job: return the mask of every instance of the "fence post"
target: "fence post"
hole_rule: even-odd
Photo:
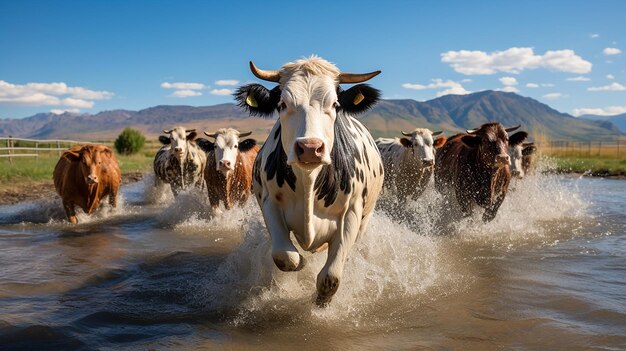
[[[35,144],[36,151],[35,149],[36,158],[38,159],[39,157],[38,147],[39,143],[37,141]]]
[[[57,148],[59,149],[58,151],[58,155],[61,156],[60,143],[59,139],[58,141],[57,139]]]
[[[11,156],[10,156],[12,153],[12,137],[10,134],[7,140],[7,144],[9,159],[10,164],[13,164],[13,161]]]

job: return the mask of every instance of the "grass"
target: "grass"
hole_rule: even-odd
[[[59,158],[58,152],[41,153],[39,157],[26,157],[14,158],[11,164],[7,158],[0,158],[0,191],[22,186],[26,184],[37,183],[52,183],[52,176],[54,168]],[[128,156],[116,155],[119,163],[122,174],[133,172],[149,172],[152,168],[154,153],[141,152],[137,154]]]
[[[561,155],[552,157],[556,160],[556,171],[562,173],[586,173],[597,176],[626,176],[626,158],[619,159],[615,158],[600,157],[596,156],[592,157],[582,156],[566,156]]]

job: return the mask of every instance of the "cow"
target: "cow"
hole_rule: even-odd
[[[102,199],[108,195],[111,207],[117,207],[117,196],[121,182],[121,172],[117,161],[111,149],[107,146],[96,144],[76,145],[63,152],[53,171],[53,178],[56,191],[61,196],[64,209],[68,219],[73,225],[78,223],[75,211],[75,206],[79,206],[87,214],[93,213],[99,206]]]
[[[483,124],[480,128],[455,135],[448,139],[446,143],[438,152],[436,156],[435,179],[436,190],[447,196],[455,196],[464,217],[471,215],[474,203],[484,208],[483,221],[488,222],[494,219],[500,206],[505,198],[511,177],[509,169],[510,161],[507,148],[509,140],[507,132],[515,131],[519,126],[506,129],[498,123]]]
[[[345,261],[354,243],[365,231],[383,184],[384,170],[380,154],[369,132],[354,116],[371,108],[379,99],[380,92],[366,84],[360,84],[378,75],[380,71],[362,74],[343,73],[333,64],[316,56],[284,64],[280,70],[260,70],[250,60],[250,69],[257,78],[279,84],[270,90],[259,84],[249,84],[241,87],[235,92],[236,101],[252,115],[271,116],[276,110],[279,117],[255,160],[253,172],[253,190],[272,240],[272,259],[281,271],[298,271],[305,265],[304,259],[290,239],[290,231],[302,250],[316,252],[328,249],[327,261],[317,277],[315,304],[326,307],[338,289],[342,276]],[[344,91],[339,84],[357,84]]]
[[[159,136],[159,140],[163,145],[158,151],[154,160],[155,186],[159,187],[163,183],[169,184],[174,195],[177,196],[179,192],[193,186],[200,188],[204,186],[204,179],[203,174],[206,164],[206,153],[201,150],[195,143],[195,139],[197,135],[195,129],[187,130],[181,126],[168,130],[163,130],[164,135]]]
[[[435,149],[439,148],[445,144],[446,138],[442,135],[442,131],[432,132],[428,129],[424,128],[417,128],[410,132],[402,131],[403,138],[377,138],[376,143],[382,156],[384,167],[387,170],[385,180],[385,187],[390,188],[395,185],[398,196],[403,199],[409,197],[416,199],[422,194],[430,180],[434,171],[435,157]]]
[[[533,162],[534,154],[537,149],[534,143],[525,143],[524,141],[528,136],[527,132],[521,131],[510,136],[508,150],[511,161],[510,171],[513,178],[522,179],[529,171]]]
[[[259,149],[254,139],[239,139],[250,135],[252,132],[242,133],[232,128],[222,128],[213,133],[203,132],[209,137],[215,139],[215,143],[202,139],[197,143],[207,154],[207,164],[204,173],[210,203],[214,210],[219,206],[220,201],[224,203],[225,209],[231,209],[236,202],[242,207],[246,202],[252,190],[252,168]]]

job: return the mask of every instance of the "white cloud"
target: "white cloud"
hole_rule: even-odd
[[[66,98],[62,100],[62,104],[69,107],[82,108],[89,108],[93,107],[94,103],[93,101],[89,101],[81,99],[67,98]]]
[[[544,98],[548,100],[554,100],[567,97],[567,96],[561,93],[549,93],[544,95],[543,94],[543,99]]]
[[[205,84],[200,83],[184,82],[176,82],[172,83],[168,82],[164,82],[159,85],[163,88],[167,89],[188,90],[198,90],[206,88]]]
[[[589,114],[605,116],[610,116],[619,114],[626,113],[626,106],[610,106],[603,108],[577,108],[573,110],[573,115],[578,116],[586,114]]]
[[[606,48],[603,50],[603,54],[608,56],[609,55],[617,55],[621,53],[621,50],[617,48]]]
[[[568,81],[590,81],[590,78],[583,76],[575,76],[577,77],[572,77],[565,79]]]
[[[472,92],[466,90],[461,84],[461,83],[450,80],[445,81],[441,79],[431,79],[432,83],[427,85],[415,84],[408,83],[402,84],[402,87],[409,89],[419,90],[428,89],[445,89],[437,92],[436,94],[438,97],[441,96],[451,94],[460,95],[464,95]]]
[[[551,83],[542,83],[541,86],[544,87],[554,87],[555,85]]]
[[[586,90],[590,91],[624,91],[626,90],[626,86],[616,82],[613,82],[612,84],[604,86],[596,87],[591,87]]]
[[[591,33],[593,34],[590,34],[590,38],[595,39],[599,37],[600,37],[600,35],[595,33]]]
[[[467,83],[472,82],[472,79],[466,78],[464,79],[463,79],[459,82],[463,83]]]
[[[225,89],[214,89],[210,91],[211,94],[220,96],[224,96],[232,94],[233,91],[231,89],[227,89],[223,88]]]
[[[215,84],[219,86],[234,86],[240,83],[239,82],[238,80],[218,80],[214,82],[216,83]]]
[[[71,107],[89,108],[93,107],[94,102],[89,100],[100,100],[113,98],[114,94],[107,91],[96,91],[81,87],[72,87],[63,82],[45,83],[29,83],[21,85],[9,83],[0,79],[0,104],[24,105],[33,106],[54,106],[63,105]]]
[[[519,93],[520,91],[520,90],[513,86],[505,86],[505,87],[500,89],[496,89],[496,90],[506,92]]]
[[[527,83],[526,86],[528,88],[538,88],[539,86],[538,84],[534,83]]]
[[[502,77],[499,80],[503,85],[508,86],[513,86],[518,85],[517,79],[513,77]]]
[[[441,54],[441,58],[442,62],[447,63],[457,72],[468,75],[484,74],[488,75],[503,72],[517,74],[524,70],[543,68],[556,71],[575,73],[587,73],[591,71],[592,67],[591,62],[585,60],[579,56],[572,50],[567,49],[563,50],[547,51],[542,55],[535,55],[533,48],[521,48],[513,47],[506,50],[490,52],[462,50],[458,51],[449,51]]]
[[[58,115],[68,112],[69,113],[80,113],[80,109],[74,108],[70,109],[51,109],[50,112],[51,113]]]
[[[607,77],[606,78],[610,80],[614,80],[615,78],[613,75],[609,74],[605,76]]]
[[[201,96],[203,94],[202,93],[197,91],[191,90],[178,90],[176,91],[169,96],[174,97],[184,98],[189,97]]]

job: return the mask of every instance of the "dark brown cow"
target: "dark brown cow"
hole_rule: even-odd
[[[249,136],[251,132],[243,133],[231,128],[223,128],[214,133],[204,132],[208,136],[215,139],[215,143],[202,139],[198,139],[198,145],[207,152],[207,164],[204,174],[208,190],[209,201],[214,209],[218,207],[221,200],[226,209],[231,209],[236,202],[243,206],[251,193],[252,185],[252,172],[254,161],[259,150],[255,140],[247,139],[240,141],[240,137]]]
[[[54,170],[53,177],[56,191],[62,198],[64,208],[69,221],[74,224],[78,223],[75,212],[74,206],[80,206],[86,214],[92,214],[98,207],[102,198],[108,195],[110,204],[116,208],[117,196],[121,182],[121,172],[115,156],[109,146],[89,144],[75,146],[63,153]]]
[[[460,206],[463,216],[471,215],[473,202],[486,209],[482,220],[486,222],[493,220],[506,195],[511,176],[509,170],[510,158],[508,154],[508,137],[507,133],[520,127],[519,126],[506,129],[498,123],[488,123],[469,133],[461,133],[451,137],[442,148],[437,151],[435,167],[435,186],[440,193],[448,195],[454,194]]]

